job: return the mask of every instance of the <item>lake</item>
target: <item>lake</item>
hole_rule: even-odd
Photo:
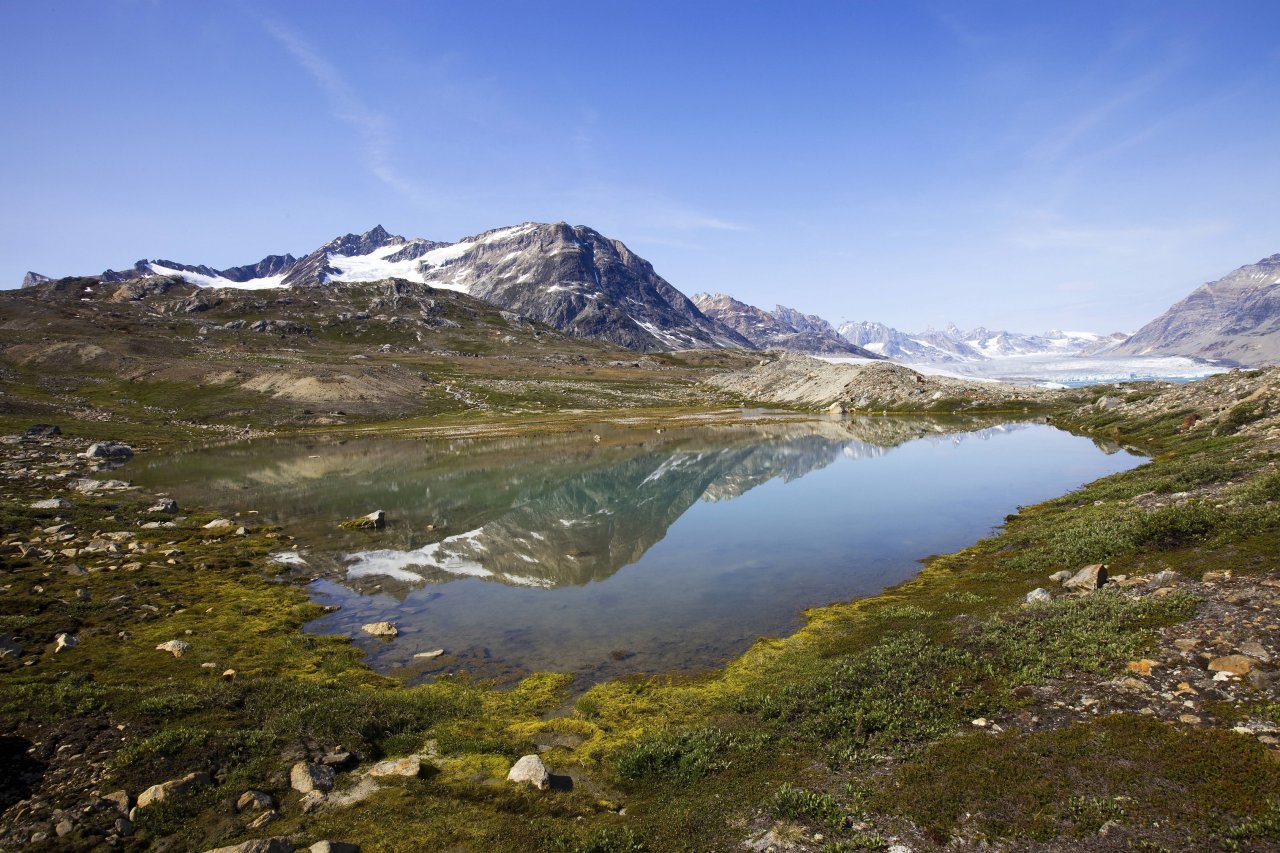
[[[262,440],[135,460],[130,466],[134,482],[172,494],[179,502],[285,526],[296,539],[281,571],[304,572],[315,600],[341,609],[307,626],[313,632],[349,634],[367,651],[372,667],[417,681],[456,671],[507,682],[533,671],[572,671],[588,682],[634,673],[714,668],[741,654],[759,637],[784,635],[798,628],[807,607],[874,594],[917,574],[922,557],[961,549],[992,531],[1010,512],[1143,462],[1142,457],[1037,423],[970,418],[871,417],[641,430],[601,425],[559,434],[513,438],[434,440],[391,438]],[[339,531],[337,522],[377,509],[387,511],[387,529],[374,532]],[[360,633],[362,623],[394,621],[401,636],[386,642]],[[413,657],[439,648],[445,653],[429,660]]]

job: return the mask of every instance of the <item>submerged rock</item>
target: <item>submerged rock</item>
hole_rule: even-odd
[[[546,766],[537,755],[527,755],[520,758],[510,770],[506,780],[515,783],[528,783],[540,790],[547,790],[550,786],[550,773]]]
[[[397,627],[392,622],[386,621],[370,623],[362,625],[361,630],[368,634],[377,637],[393,638],[397,636],[399,632]]]
[[[339,527],[343,529],[354,530],[379,530],[384,528],[386,523],[385,511],[381,510],[376,510],[366,515],[340,522]]]
[[[94,443],[84,453],[85,457],[92,459],[108,459],[120,461],[131,459],[135,451],[129,446],[122,443],[109,441]]]

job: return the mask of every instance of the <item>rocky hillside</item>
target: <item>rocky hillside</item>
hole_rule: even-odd
[[[1113,350],[1114,354],[1137,355],[1174,355],[1224,359],[1245,366],[1261,366],[1280,362],[1280,253],[1240,268],[1218,280],[1204,284]]]
[[[842,355],[876,358],[882,357],[850,343],[839,336],[827,321],[814,315],[805,315],[793,309],[778,305],[772,313],[720,293],[712,294],[694,294],[693,302],[706,316],[735,331],[758,349],[779,349],[807,354]]]
[[[834,364],[797,354],[785,354],[750,369],[716,375],[705,379],[706,383],[722,391],[751,400],[777,405],[846,411],[918,410],[957,411],[968,409],[1002,409],[1049,403],[1057,392],[990,382],[971,382],[936,376],[926,376],[899,365],[884,363],[860,365]]]
[[[290,254],[269,256],[254,264],[222,269],[165,260],[142,260],[124,272],[108,270],[96,278],[114,283],[154,276],[176,277],[197,286],[245,289],[297,289],[326,286],[336,282],[367,282],[394,279],[465,293],[572,335],[608,341],[634,350],[661,351],[706,348],[752,348],[748,340],[704,316],[687,297],[655,272],[651,264],[620,243],[581,225],[527,223],[494,230],[453,243],[400,237],[379,226],[361,235],[347,234],[298,259]],[[33,286],[49,279],[29,272],[23,286]]]

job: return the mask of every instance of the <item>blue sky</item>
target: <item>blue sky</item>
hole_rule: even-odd
[[[527,219],[587,224],[626,243],[683,292],[722,291],[767,308],[781,302],[831,319],[876,319],[910,330],[952,322],[1018,329],[1133,330],[1201,283],[1280,249],[1280,2],[847,2],[343,3],[0,0],[0,103],[7,125],[0,137],[0,286],[15,286],[28,268],[55,276],[126,267],[143,256],[226,267],[277,253],[303,254],[337,235],[382,224],[395,233],[447,241]]]

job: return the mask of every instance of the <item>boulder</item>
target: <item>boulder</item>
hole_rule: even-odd
[[[104,795],[102,799],[109,803],[122,815],[127,815],[130,807],[130,798],[127,792],[123,790],[120,790]]]
[[[177,640],[171,640],[154,647],[158,650],[171,653],[176,658],[180,658],[191,649],[191,645],[185,641]]]
[[[234,523],[230,519],[221,518],[210,521],[202,527],[205,529],[213,530],[233,527]]]
[[[272,837],[246,841],[236,845],[222,847],[206,851],[206,853],[293,853],[296,847],[288,837]]]
[[[1107,582],[1107,567],[1103,564],[1092,564],[1082,568],[1063,584],[1066,589],[1075,591],[1090,592],[1100,588]]]
[[[161,498],[146,510],[149,513],[160,513],[173,514],[178,511],[178,505],[175,500],[168,498]]]
[[[46,499],[34,502],[30,506],[31,509],[69,509],[73,506],[70,502],[59,497]]]
[[[386,523],[385,511],[381,510],[376,510],[366,515],[344,521],[339,524],[342,529],[355,530],[379,530],[384,528]]]
[[[314,791],[327,792],[333,788],[335,777],[335,770],[331,767],[303,762],[297,762],[290,770],[290,781],[292,788],[306,795]]]
[[[304,814],[310,814],[316,811],[322,805],[326,803],[327,797],[324,792],[318,790],[314,790],[302,796],[299,801],[299,807]]]
[[[135,452],[130,446],[121,443],[107,441],[92,444],[85,452],[84,456],[91,459],[107,459],[119,461],[131,459]]]
[[[1071,571],[1062,570],[1057,572],[1056,572],[1049,576],[1049,580],[1058,584],[1062,584],[1071,579],[1072,575]]]
[[[362,625],[361,630],[372,636],[379,637],[393,638],[399,635],[398,629],[392,622],[386,621],[370,623]]]
[[[1042,588],[1036,588],[1026,594],[1025,599],[1025,604],[1030,605],[1052,601],[1052,595],[1046,590]]]
[[[507,781],[515,783],[528,783],[540,790],[546,790],[550,788],[550,773],[546,766],[537,755],[527,755],[522,757],[516,762],[507,775]]]
[[[23,435],[29,437],[52,437],[61,435],[61,430],[57,425],[43,424],[36,424],[29,427],[24,431]]]
[[[367,775],[371,777],[387,777],[396,776],[413,778],[419,776],[421,771],[421,759],[417,756],[410,756],[405,758],[386,760],[378,763],[369,768]]]
[[[55,654],[78,645],[78,638],[66,633],[60,633],[55,638]]]
[[[143,809],[156,802],[162,801],[173,794],[183,792],[193,787],[211,784],[208,774],[192,772],[179,779],[169,781],[151,786],[138,795],[137,802],[137,809]]]
[[[264,811],[273,809],[275,805],[273,797],[268,793],[258,790],[250,789],[245,792],[237,799],[236,806],[237,813],[248,810],[255,811]]]

